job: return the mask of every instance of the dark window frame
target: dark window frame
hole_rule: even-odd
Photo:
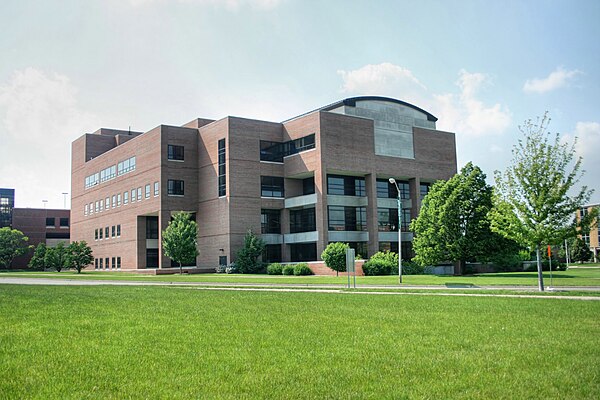
[[[167,152],[168,160],[175,161],[185,161],[185,147],[181,145],[178,145],[168,144]]]
[[[185,195],[184,186],[184,182],[183,180],[179,180],[169,179],[167,183],[168,183],[168,195],[171,196],[183,196]]]

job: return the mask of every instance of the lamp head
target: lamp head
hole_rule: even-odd
[[[396,183],[395,179],[392,177],[393,178],[389,178],[389,183],[394,184]]]

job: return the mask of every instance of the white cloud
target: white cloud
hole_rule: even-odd
[[[577,122],[574,131],[570,134],[563,135],[562,138],[563,143],[572,143],[575,137],[577,138],[575,149],[576,157],[582,157],[583,161],[582,166],[586,172],[579,185],[586,185],[590,188],[596,189],[591,202],[596,202],[600,201],[600,179],[597,172],[600,170],[600,158],[597,154],[597,151],[600,146],[600,123],[596,122]]]
[[[10,80],[0,86],[0,136],[2,144],[0,148],[0,174],[3,186],[16,188],[16,206],[21,207],[41,207],[41,199],[49,199],[48,207],[63,207],[61,191],[70,192],[70,147],[72,140],[99,127],[99,120],[93,115],[79,109],[77,102],[77,89],[65,75],[51,74],[32,68],[28,68],[14,73]]]
[[[497,103],[492,106],[486,106],[477,96],[480,89],[484,84],[489,84],[490,80],[487,75],[480,73],[470,73],[462,69],[459,74],[459,79],[456,83],[460,90],[458,94],[450,93],[433,96],[434,100],[433,108],[439,119],[438,129],[447,130],[469,136],[483,136],[503,133],[511,125],[511,113],[507,107]]]
[[[173,2],[187,4],[207,5],[217,7],[223,7],[228,10],[232,11],[236,11],[243,7],[247,6],[252,8],[269,10],[277,7],[284,0],[129,0],[130,4],[134,6],[143,6],[154,3],[162,3]]]
[[[338,70],[337,72],[343,79],[342,92],[357,95],[379,95],[393,97],[413,104],[431,112],[439,118],[437,129],[452,131],[460,135],[479,136],[502,133],[511,123],[511,114],[507,107],[498,103],[488,107],[477,96],[481,87],[490,83],[489,77],[481,73],[470,73],[464,70],[460,71],[457,85],[460,89],[460,93],[431,94],[426,88],[409,69],[389,63],[375,64],[369,64],[353,71]]]
[[[526,81],[523,87],[524,92],[529,93],[544,93],[564,87],[575,77],[582,72],[578,70],[566,70],[559,66],[556,70],[551,73],[545,78],[536,78]]]
[[[360,95],[376,95],[394,97],[408,101],[423,100],[427,89],[413,74],[411,71],[403,67],[389,63],[384,63],[380,64],[369,64],[353,71],[338,70],[337,72],[343,79],[342,92],[349,93]]]

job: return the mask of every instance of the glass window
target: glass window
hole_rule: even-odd
[[[103,259],[101,258],[97,261],[99,261],[99,269],[103,269]]]
[[[88,214],[88,206],[87,202],[84,206],[84,215],[87,216]]]
[[[284,142],[260,141],[260,157],[261,161],[279,162],[283,162],[283,158],[290,155],[296,154],[303,151],[315,148],[315,133],[298,139]]]
[[[110,259],[111,258],[107,257],[105,259],[105,267],[107,270],[110,269]]]
[[[116,208],[117,204],[117,199],[116,195],[112,195],[112,208]]]
[[[120,207],[121,205],[121,194],[119,194],[121,193],[117,194],[117,206]]]
[[[98,235],[99,240],[102,240],[103,238],[103,230],[104,232],[103,228],[100,228],[98,232],[99,232],[99,237]]]
[[[328,194],[334,195],[358,196],[362,197],[366,196],[365,182],[364,178],[358,177],[345,176],[331,175],[327,175],[328,189]]]
[[[261,209],[261,234],[281,234],[280,218],[281,210],[265,209]]]
[[[117,257],[117,269],[121,269],[121,257]]]
[[[112,257],[112,269],[115,269],[116,267],[116,257]]]
[[[107,197],[105,199],[105,208],[107,211],[110,207],[110,199],[111,198]]]
[[[131,192],[131,201],[132,203],[136,201],[136,189],[132,189]]]
[[[294,210],[290,210],[290,233],[307,232],[314,231],[316,230],[315,207],[311,208],[302,209]]]
[[[142,189],[143,188],[139,187],[137,189],[137,201],[141,201],[142,199]]]
[[[60,217],[59,222],[60,227],[64,228],[69,227],[69,218],[61,218]]]
[[[125,205],[128,204],[129,200],[129,191],[125,191],[124,193],[123,191],[123,202]]]
[[[284,177],[261,176],[261,197],[273,197],[284,198]]]
[[[146,184],[145,187],[145,197],[146,199],[150,198],[151,192],[151,188],[150,184]]]
[[[159,231],[158,226],[158,217],[152,216],[148,216],[150,217],[146,217],[146,239],[158,239],[159,234],[158,236]]]
[[[393,231],[397,232],[398,228],[398,212],[397,208],[378,208],[378,231]],[[406,208],[402,210],[402,231],[406,232],[409,231],[409,228],[411,220],[411,209]]]
[[[328,206],[329,224],[329,230],[334,231],[334,230],[343,231],[367,231],[366,220],[366,207],[333,206]]]
[[[316,193],[315,192],[314,176],[309,178],[303,179],[303,195],[307,195]]]
[[[113,239],[116,235],[116,226],[112,226],[111,229],[111,237],[113,237]]]
[[[431,186],[431,184],[427,183],[421,183],[420,186],[420,197],[421,201],[423,200],[425,196],[429,193]]]
[[[94,260],[94,265],[95,269],[98,269],[98,260],[96,257]]]
[[[298,244],[290,244],[290,253],[291,261],[294,262],[317,261],[317,250],[316,243],[302,243]]]
[[[390,183],[388,180],[378,179],[376,183],[377,185],[377,198],[397,198],[398,192],[394,184]],[[406,200],[410,200],[410,186],[408,181],[404,181],[396,180],[397,185],[401,195],[401,199]]]
[[[226,195],[226,156],[225,139],[220,139],[218,142],[218,196],[220,197]]]
[[[174,145],[168,145],[168,160],[174,160],[183,161],[184,159],[184,146]]]
[[[105,238],[108,239],[109,237],[109,227],[107,227],[109,226],[105,227]]]
[[[118,173],[119,176],[135,170],[135,156],[130,158],[123,161],[119,162],[117,167]]]
[[[55,218],[53,217],[46,217],[46,227],[53,228],[55,227]]]
[[[172,195],[183,196],[184,194],[184,181],[182,180],[173,180],[169,179],[168,182],[168,195]]]
[[[262,255],[262,261],[268,263],[281,262],[282,259],[281,254],[281,245],[277,244],[272,244],[264,246],[266,247]]]
[[[121,226],[120,224],[116,226],[116,236],[119,237],[121,236]]]
[[[93,205],[94,207],[93,201],[92,203],[90,203],[89,208],[89,212],[91,215],[94,211]]]
[[[94,236],[94,240],[98,240],[98,229],[95,229]]]
[[[154,182],[154,196],[158,196],[159,194],[159,182]]]

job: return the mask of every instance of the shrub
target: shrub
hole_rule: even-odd
[[[379,259],[375,259],[371,258],[370,260],[363,264],[363,272],[365,276],[388,275],[390,275],[392,272],[391,264],[385,260]]]
[[[398,254],[393,252],[387,251],[380,251],[376,253],[369,259],[372,260],[376,259],[378,260],[382,260],[387,262],[393,265],[398,266]]]
[[[294,275],[299,276],[308,275],[312,275],[313,273],[307,263],[300,263],[294,266]]]
[[[327,267],[335,271],[336,271],[336,276],[341,272],[346,272],[346,256],[345,258],[346,250],[350,245],[344,243],[338,242],[334,242],[329,244],[322,253],[321,256]]]
[[[283,275],[293,275],[294,273],[294,265],[288,264],[283,267],[282,272]]]
[[[267,273],[270,275],[281,275],[283,271],[283,267],[281,264],[277,263],[273,263],[267,266]]]
[[[266,244],[262,239],[249,230],[244,237],[244,246],[238,251],[236,261],[240,273],[258,273],[264,268],[262,263],[258,259],[264,251]]]
[[[408,261],[402,263],[402,269],[403,275],[421,275],[425,274],[425,267],[419,265],[419,264],[412,262]]]
[[[225,273],[229,274],[233,274],[238,273],[238,268],[236,264],[234,263],[230,263],[225,269]]]
[[[215,272],[218,273],[226,273],[226,270],[227,266],[225,265],[220,264],[215,268]]]

